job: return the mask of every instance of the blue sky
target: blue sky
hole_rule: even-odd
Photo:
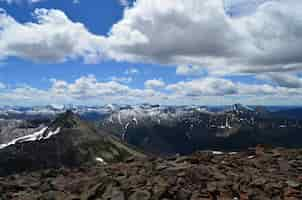
[[[294,105],[301,104],[302,90],[301,68],[302,64],[301,56],[302,32],[301,14],[298,9],[302,7],[300,1],[292,0],[285,4],[279,1],[251,0],[207,0],[203,2],[193,0],[181,1],[138,0],[134,2],[114,0],[110,1],[84,0],[76,2],[72,0],[44,0],[36,2],[29,0],[0,0],[0,105],[70,104],[143,103],[218,105],[235,103],[273,105]]]
[[[105,79],[111,76],[121,76],[129,65],[106,61],[91,65],[87,65],[77,61],[73,61],[62,63],[37,63],[16,58],[11,58],[2,62],[5,62],[0,69],[1,72],[0,77],[1,81],[12,85],[21,84],[27,84],[41,88],[47,88],[51,84],[48,80],[52,78],[61,79],[69,81],[74,81],[75,79],[84,75],[94,74],[101,79]],[[63,1],[59,0],[53,0],[30,4],[26,3],[14,4],[15,3],[8,4],[4,2],[0,2],[0,7],[3,8],[17,20],[21,22],[25,22],[32,21],[32,12],[37,8],[56,8],[64,11],[72,21],[76,21],[83,22],[92,33],[99,34],[107,34],[107,33],[112,25],[122,18],[123,8],[118,1],[104,1],[104,2],[89,0],[75,4],[70,0]]]
[[[101,81],[107,81],[112,77],[118,77],[125,78],[127,70],[134,68],[140,71],[140,75],[132,76],[133,80],[129,85],[140,88],[144,87],[144,81],[150,78],[163,79],[167,79],[171,81],[178,81],[182,79],[175,76],[175,68],[169,67],[164,68],[157,64],[153,65],[141,63],[115,62],[109,60],[105,60],[96,64],[86,64],[80,61],[70,61],[62,63],[37,63],[17,58],[10,58],[5,60],[0,69],[0,80],[12,86],[19,85],[28,85],[44,89],[50,87],[51,83],[49,80],[53,78],[72,82],[80,77],[93,74]],[[117,22],[122,18],[125,7],[118,1],[103,1],[105,2],[91,0],[75,3],[71,0],[62,1],[60,0],[53,0],[30,4],[23,2],[19,4],[0,2],[0,7],[2,7],[18,21],[23,22],[33,21],[32,12],[37,8],[59,9],[64,11],[72,21],[80,22],[84,24],[91,33],[106,35],[113,24]]]

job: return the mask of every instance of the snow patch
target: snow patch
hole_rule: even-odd
[[[104,159],[100,157],[96,157],[95,161],[96,159],[96,161],[101,163],[105,165],[107,164]]]
[[[212,154],[217,155],[221,155],[225,153],[218,151],[217,151],[212,151]]]
[[[9,146],[14,145],[20,143],[26,142],[33,141],[45,140],[50,138],[54,135],[58,134],[60,132],[60,128],[58,128],[54,131],[49,131],[47,135],[45,135],[45,133],[48,129],[48,127],[45,127],[41,129],[42,130],[36,132],[32,134],[17,138],[13,140],[8,143],[4,144],[0,144],[0,149],[3,149]]]
[[[60,127],[58,128],[54,131],[50,131],[47,136],[42,139],[48,139],[53,136],[58,134],[60,131],[61,130]]]
[[[137,121],[136,117],[134,117],[133,120],[134,121],[137,126],[138,124],[138,119]]]

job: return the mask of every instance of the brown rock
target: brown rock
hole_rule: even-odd
[[[190,191],[184,189],[180,189],[177,193],[176,195],[176,199],[179,200],[186,200],[190,199],[191,194]]]
[[[137,190],[139,191],[135,191],[129,198],[129,200],[148,200],[152,197],[151,196],[150,192],[143,190]]]
[[[246,193],[240,193],[240,200],[250,200],[249,195]]]
[[[260,144],[256,146],[255,152],[257,156],[260,156],[264,154],[270,150],[272,150],[272,147],[269,145],[264,145]]]
[[[209,192],[213,192],[217,191],[217,182],[208,182],[207,185],[207,189]]]

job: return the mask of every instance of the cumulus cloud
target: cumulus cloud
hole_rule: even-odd
[[[133,79],[132,77],[118,77],[114,76],[109,78],[113,81],[114,81],[122,83],[130,83],[134,80]]]
[[[8,90],[0,91],[0,104],[4,104],[10,101],[10,105],[14,103],[18,104],[22,103],[24,104],[28,103],[29,105],[36,104],[41,104],[60,103],[65,104],[69,103],[88,104],[92,104],[119,103],[123,103],[127,102],[132,103],[141,102],[163,102],[165,97],[161,94],[151,89],[139,89],[131,88],[125,84],[120,83],[116,81],[110,81],[102,82],[97,80],[92,74],[88,76],[84,76],[77,79],[73,82],[69,83],[63,80],[51,79],[52,84],[50,88],[44,90],[28,86],[19,86],[15,88],[11,88]]]
[[[300,54],[302,50],[302,31],[301,14],[302,4],[301,0],[275,1],[257,1],[256,8],[251,14],[234,18],[227,14],[223,0],[206,0],[202,1],[188,0],[163,1],[159,0],[137,0],[132,6],[125,8],[123,19],[113,25],[107,36],[95,35],[89,32],[83,24],[72,22],[62,11],[39,9],[35,11],[36,22],[26,23],[20,23],[11,17],[2,13],[0,17],[0,57],[5,57],[13,56],[36,61],[61,62],[69,59],[82,58],[87,62],[98,62],[104,59],[112,59],[119,61],[180,65],[201,66],[213,74],[248,73],[291,71],[300,71],[302,67],[302,60]]]
[[[268,73],[266,74],[258,75],[257,78],[260,79],[273,82],[274,83],[282,87],[291,88],[302,88],[302,79],[297,76],[293,74],[282,73]]]
[[[80,77],[73,82],[67,82],[63,80],[51,79],[52,84],[50,88],[46,89],[40,89],[28,86],[19,86],[15,88],[11,87],[0,90],[0,104],[5,105],[8,101],[10,105],[15,103],[20,105],[20,103],[29,105],[38,104],[51,104],[55,103],[62,104],[74,103],[77,104],[94,105],[110,103],[125,103],[132,104],[149,102],[154,104],[158,103],[163,104],[233,104],[234,100],[247,104],[265,104],[294,103],[301,105],[302,95],[302,88],[290,88],[279,86],[274,86],[267,84],[245,84],[221,78],[211,78],[197,79],[189,81],[182,81],[171,84],[160,85],[160,90],[156,90],[159,86],[155,84],[144,89],[132,88],[125,84],[114,81],[105,81],[107,82],[98,81],[94,75]],[[286,101],[290,96],[294,101]]]
[[[51,79],[52,86],[48,89],[40,89],[32,87],[26,85],[8,89],[0,90],[0,105],[6,105],[9,101],[9,105],[18,104],[30,105],[41,104],[51,104],[55,103],[64,104],[72,103],[79,104],[91,105],[111,103],[127,103],[131,104],[148,102],[157,103],[163,103],[167,100],[167,96],[150,88],[144,89],[131,88],[125,84],[114,81],[104,81],[106,82],[99,81],[92,75],[81,77],[70,83],[63,80]]]
[[[27,92],[28,99],[35,94],[45,98],[81,100],[86,99],[119,99],[131,98],[137,100],[156,99],[194,99],[207,98],[213,100],[218,96],[228,97],[235,96],[239,98],[247,96],[250,101],[261,98],[286,97],[293,95],[300,96],[302,87],[301,78],[297,75],[302,69],[302,29],[301,14],[302,4],[301,0],[275,1],[253,0],[249,2],[257,2],[250,14],[233,17],[229,15],[222,0],[176,0],[172,1],[152,0],[138,0],[131,6],[126,6],[122,20],[113,25],[107,35],[94,35],[82,24],[71,20],[62,11],[54,9],[35,9],[34,14],[34,21],[23,23],[17,21],[0,8],[0,60],[12,57],[16,57],[37,62],[62,62],[72,59],[82,59],[88,63],[100,62],[104,59],[112,59],[118,61],[149,63],[178,66],[176,70],[176,74],[190,76],[208,74],[210,77],[169,84],[157,79],[145,81],[145,89],[134,89],[124,84],[120,77],[113,77],[107,82],[100,82],[93,76],[81,77],[72,84],[62,80],[52,80],[52,87],[48,90],[41,90],[29,87],[10,89],[8,93],[0,94],[1,98],[7,97],[23,98],[23,92]],[[260,84],[251,84],[236,82],[213,75],[243,74],[253,74],[266,83]],[[135,69],[129,69],[125,73],[130,76],[139,72]],[[239,5],[235,10],[242,9],[242,3],[247,0],[238,0]],[[153,91],[160,88],[161,92]]]
[[[18,22],[4,11],[0,12],[0,58],[14,57],[18,57],[38,62],[62,62],[67,60],[80,58],[87,62],[96,62],[101,56],[101,51],[100,49],[102,41],[102,37],[96,36],[90,33],[83,24],[73,22],[61,11],[53,9],[49,10],[45,9],[36,9],[34,12],[34,16],[37,22],[33,23],[25,23],[23,24]]]
[[[163,88],[165,86],[165,82],[161,81],[163,80],[156,79],[153,79],[149,80],[145,81],[145,82],[144,84],[146,88]]]
[[[130,99],[137,101],[140,99],[148,99],[149,97],[156,96],[157,92],[149,89],[144,90],[131,88],[125,84],[120,83],[116,81],[112,81],[102,82],[98,81],[93,75],[88,75],[90,76],[85,76],[78,79],[73,83],[68,83],[64,81],[60,80],[53,80],[53,84],[51,90],[50,88],[50,93],[56,95],[64,95],[73,98],[77,100],[104,100],[108,102],[112,101]]]
[[[106,41],[109,48],[106,52],[108,56],[117,60],[135,61],[168,64],[187,64],[203,66],[212,72],[227,73],[233,72],[250,73],[255,73],[263,71],[281,71],[285,69],[301,69],[302,63],[300,54],[302,43],[301,35],[302,27],[300,10],[302,5],[300,0],[279,1],[263,1],[251,15],[234,18],[225,13],[223,0],[208,0],[202,1],[190,0],[186,1],[180,0],[171,1],[149,0],[138,0],[133,7],[125,10],[123,19],[113,26]]]
[[[281,96],[298,95],[302,95],[302,87],[298,88],[289,88],[282,86],[273,86],[269,84],[249,84],[231,81],[231,80],[220,78],[211,78],[207,77],[209,78],[197,79],[189,81],[183,81],[173,84],[168,85],[165,89],[172,91],[177,94],[181,96],[191,97],[214,96],[232,96],[236,97],[245,96]]]
[[[0,89],[5,89],[6,87],[6,85],[5,84],[0,82]]]
[[[231,81],[223,79],[217,78],[207,78],[203,79],[198,79],[190,81],[184,81],[169,85],[167,87],[168,90],[171,90],[179,94],[186,96],[220,96],[236,94],[238,93],[238,89],[235,84]]]
[[[199,76],[203,74],[204,74],[203,68],[199,66],[193,65],[195,66],[183,65],[179,65],[178,67],[177,65],[176,72],[177,75],[188,76]]]

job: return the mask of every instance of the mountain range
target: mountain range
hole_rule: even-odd
[[[269,111],[266,107],[250,107],[237,104],[225,108],[224,110],[213,112],[203,107],[176,107],[144,106],[119,110],[115,112],[100,122],[99,127],[129,143],[143,149],[148,152],[162,155],[166,155],[178,153],[183,154],[189,154],[195,151],[209,149],[233,151],[238,151],[261,144],[269,144],[274,146],[297,147],[301,146],[301,137],[302,121],[295,118],[286,117],[287,110],[283,111],[273,112]]]
[[[1,109],[0,116],[0,144],[4,144],[9,142],[16,138],[28,135],[33,134],[54,121],[56,117],[70,111],[78,116],[79,120],[88,122],[98,132],[103,132],[124,142],[150,153],[158,155],[169,155],[178,153],[183,154],[189,154],[195,151],[205,149],[236,151],[255,146],[260,143],[294,148],[301,146],[300,140],[302,136],[300,133],[302,128],[302,117],[301,108],[283,108],[256,106],[246,106],[239,104],[229,106],[217,107],[195,106],[168,106],[143,104],[134,106],[126,105],[110,105],[90,107],[80,106],[51,106],[27,108],[21,107],[5,107]]]
[[[302,124],[298,108],[272,110],[266,107],[237,105],[209,109],[203,106],[165,106],[144,104],[135,106],[125,106],[111,105],[100,107],[65,107],[1,108],[0,133],[0,200],[28,200],[49,199],[62,200],[69,199],[92,200],[96,199],[117,200],[188,200],[221,199],[229,200],[242,199],[291,199],[298,200],[302,198],[302,151],[301,136]],[[288,117],[291,113],[295,113],[294,117]]]

